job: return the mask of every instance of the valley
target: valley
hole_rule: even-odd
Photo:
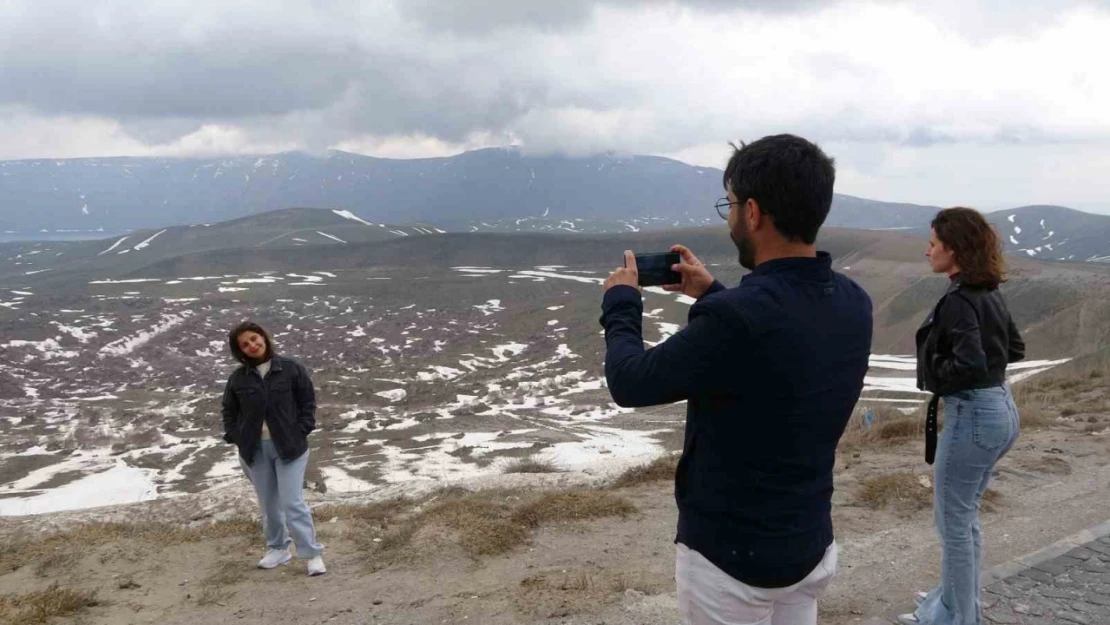
[[[2,584],[15,597],[39,597],[45,583],[109,601],[85,612],[96,623],[185,622],[236,614],[246,622],[302,622],[322,615],[333,622],[517,622],[674,623],[671,476],[683,435],[684,405],[631,410],[614,406],[604,385],[599,286],[626,248],[658,252],[679,241],[693,248],[722,282],[734,286],[744,274],[721,227],[600,234],[450,233],[426,226],[357,221],[331,210],[294,209],[205,226],[162,228],[131,240],[0,243],[0,538],[11,545]],[[935,568],[927,504],[931,486],[920,458],[921,405],[927,396],[914,388],[913,332],[946,284],[923,270],[921,237],[906,233],[828,228],[819,241],[838,269],[867,288],[876,308],[873,354],[863,396],[841,445],[833,510],[845,566],[822,606],[823,622],[845,625],[892,608]],[[1012,280],[1004,288],[1029,347],[1029,360],[1013,368],[1026,432],[996,482],[1005,514],[986,517],[1002,540],[990,553],[994,563],[1071,532],[1110,510],[1086,503],[1105,474],[1104,447],[1110,420],[1099,351],[1110,336],[1110,268],[1096,263],[1049,263],[1011,256]],[[306,486],[334,572],[327,588],[306,588],[293,568],[271,577],[248,567],[257,548],[257,507],[232,446],[221,442],[220,395],[233,366],[225,333],[245,318],[269,328],[280,352],[303,362],[314,374],[318,408]],[[692,300],[651,287],[644,292],[644,339],[654,345],[682,328]],[[312,606],[281,605],[281,617],[254,615],[248,596],[296,588],[320,598]],[[1068,510],[1068,522],[1048,522],[1054,510]]]
[[[499,474],[521,458],[549,463],[562,470],[619,470],[656,456],[682,438],[684,408],[680,405],[638,411],[618,408],[607,395],[602,368],[604,346],[599,323],[600,284],[622,249],[665,249],[679,240],[697,250],[726,285],[742,278],[728,240],[716,229],[598,235],[448,234],[426,228],[403,235],[332,212],[298,209],[195,229],[165,229],[132,245],[121,239],[89,242],[8,244],[9,255],[0,264],[0,434],[0,513],[30,514],[198,493],[240,478],[234,448],[221,442],[220,395],[232,367],[225,332],[246,318],[270,328],[281,353],[300,359],[313,373],[320,403],[309,486],[322,493],[368,492],[403,483],[449,484],[462,479]],[[834,256],[837,268],[867,287],[877,307],[874,353],[861,407],[896,407],[912,413],[927,396],[915,388],[912,332],[945,285],[923,274],[911,235],[829,229],[821,242]],[[1030,347],[1030,359],[1011,369],[1014,382],[1048,370],[1102,342],[1110,331],[1110,272],[1095,266],[1041,264],[1017,259],[1008,292]],[[651,346],[680,329],[693,300],[650,287],[645,293],[645,341]],[[310,229],[352,242],[339,244],[323,236],[303,245],[293,235]]]

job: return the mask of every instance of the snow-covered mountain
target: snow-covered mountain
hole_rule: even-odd
[[[720,171],[653,156],[604,155],[578,158],[554,155],[529,155],[513,148],[477,150],[447,158],[403,160],[375,158],[335,151],[319,156],[300,153],[208,159],[108,158],[0,162],[0,239],[74,239],[183,225],[221,222],[301,205],[340,211],[373,223],[424,224],[427,229],[466,232],[620,233],[715,225],[721,223],[712,205],[723,194]],[[1110,261],[1110,218],[1056,206],[1029,206],[990,214],[1011,252],[1047,260]],[[837,194],[827,225],[859,229],[898,230],[924,235],[938,207],[878,201]]]
[[[348,210],[376,222],[430,222],[456,231],[525,228],[575,230],[575,219],[604,222],[611,225],[637,218],[666,216],[671,226],[687,217],[686,226],[716,218],[712,202],[721,195],[720,172],[658,157],[608,155],[585,158],[525,155],[514,149],[485,149],[447,158],[405,160],[383,159],[333,151],[321,157],[300,153],[215,159],[117,158],[0,162],[0,231],[124,230],[227,220],[272,210],[301,206]]]

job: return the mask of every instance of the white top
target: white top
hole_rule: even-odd
[[[264,379],[270,370],[271,363],[268,359],[266,362],[262,363],[255,368],[260,377]],[[264,420],[263,422],[261,432],[261,440],[269,440],[271,437],[268,427]]]

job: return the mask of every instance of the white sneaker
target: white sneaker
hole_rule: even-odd
[[[265,569],[273,569],[280,565],[284,565],[291,561],[293,557],[289,550],[287,549],[269,549],[263,558],[257,564],[258,568]]]
[[[901,625],[918,625],[920,622],[914,614],[904,614],[898,616],[898,623]]]
[[[318,555],[307,562],[307,572],[308,576],[318,576],[326,573],[326,568],[322,556]]]

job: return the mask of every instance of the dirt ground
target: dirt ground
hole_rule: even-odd
[[[146,538],[122,539],[81,549],[77,556],[41,570],[48,553],[0,577],[0,595],[13,596],[51,586],[96,591],[96,603],[67,622],[96,624],[225,622],[262,623],[675,623],[672,537],[676,514],[669,483],[661,481],[613,492],[638,510],[628,517],[540,525],[527,542],[502,555],[471,557],[462,543],[434,530],[415,537],[410,556],[384,566],[359,545],[358,527],[340,515],[317,519],[321,539],[328,545],[326,577],[308,578],[300,561],[270,572],[252,568],[263,547],[251,531],[162,546]],[[863,450],[838,477],[835,516],[842,570],[822,602],[822,623],[845,625],[905,604],[911,593],[936,581],[939,553],[928,508],[908,501],[876,511],[856,501],[861,481],[872,475],[904,470],[927,476],[916,442],[881,450]],[[1027,433],[1001,467],[993,485],[1002,497],[984,519],[988,563],[996,563],[1033,550],[1110,517],[1110,499],[1104,496],[1110,475],[1107,439],[1093,434],[1044,431]]]

